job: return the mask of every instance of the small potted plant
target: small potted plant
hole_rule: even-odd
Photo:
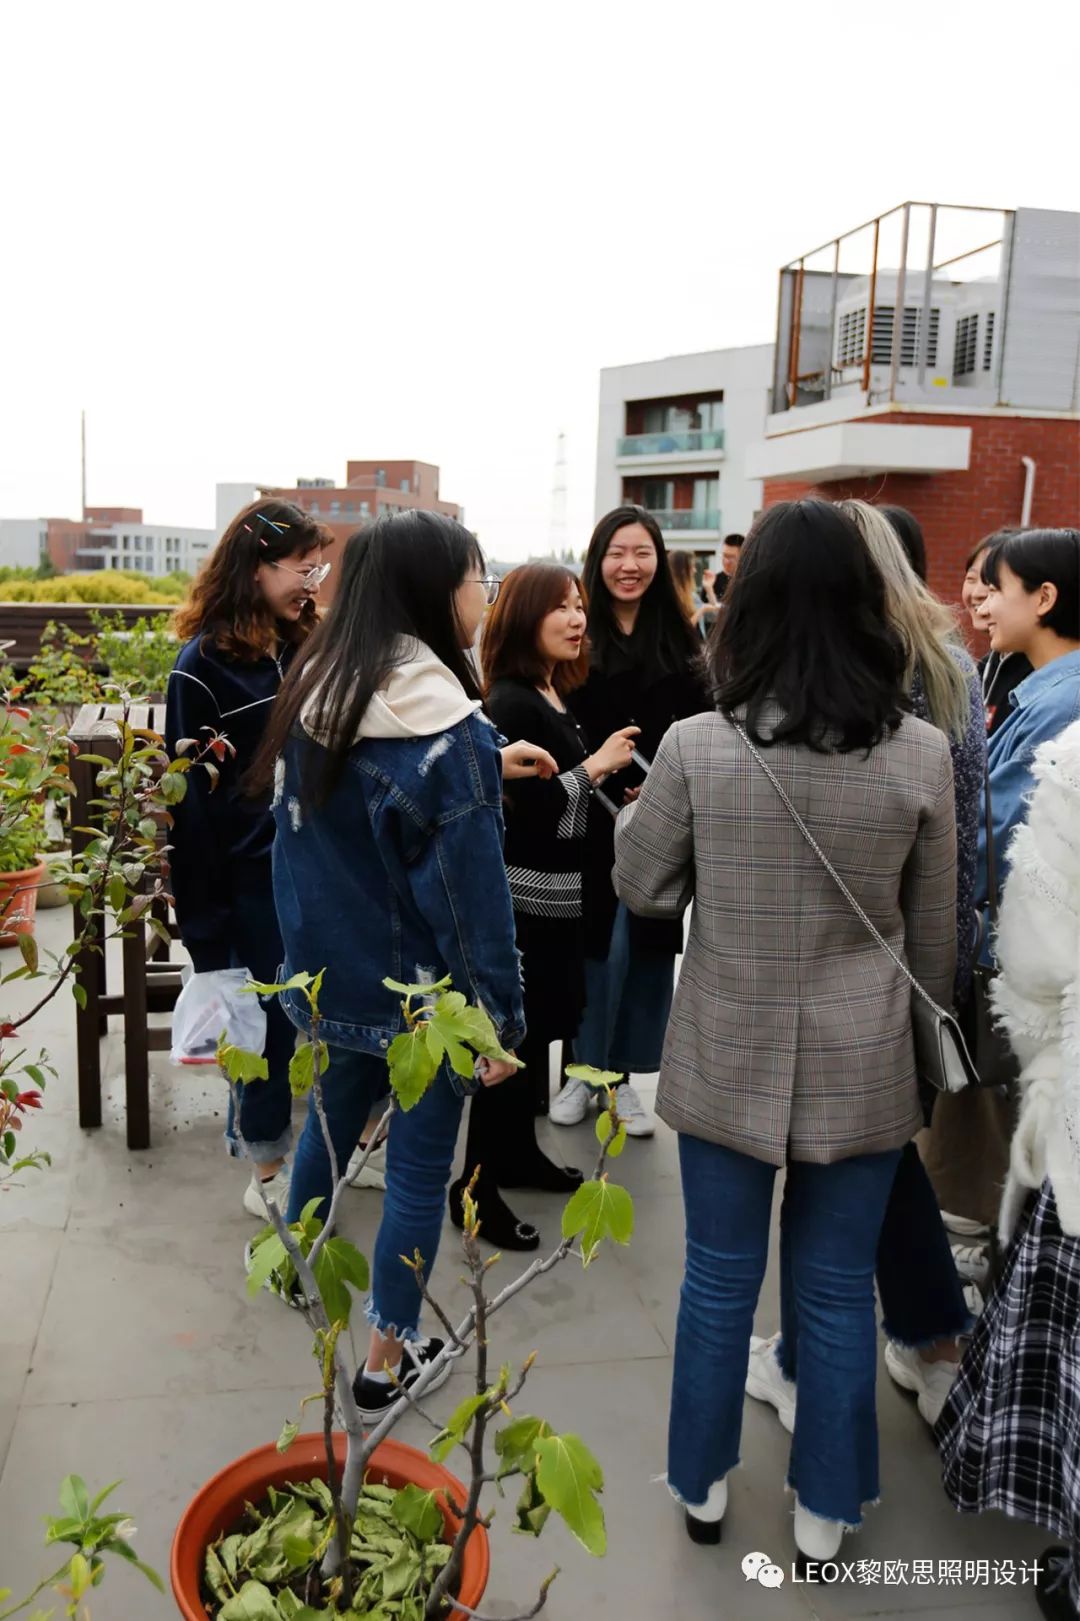
[[[609,1075],[581,1068],[574,1074],[607,1090],[607,1107],[597,1118],[598,1155],[594,1173],[568,1200],[558,1247],[495,1292],[489,1279],[500,1256],[483,1257],[479,1243],[484,1213],[466,1191],[462,1240],[469,1303],[458,1321],[430,1295],[423,1256],[401,1258],[415,1271],[423,1297],[448,1336],[444,1346],[372,1430],[365,1434],[353,1390],[354,1368],[347,1357],[351,1288],[367,1289],[367,1261],[333,1229],[344,1183],[331,1156],[335,1184],[325,1225],[310,1206],[291,1227],[271,1198],[266,1201],[270,1224],[253,1248],[249,1291],[269,1284],[302,1309],[313,1331],[323,1420],[321,1432],[304,1435],[290,1418],[277,1441],[230,1464],[195,1494],[176,1531],[171,1568],[174,1595],[184,1621],[462,1621],[477,1617],[488,1569],[487,1531],[494,1516],[484,1497],[512,1476],[522,1483],[512,1518],[515,1530],[538,1536],[554,1510],[586,1549],[597,1556],[606,1549],[600,1465],[577,1435],[557,1433],[547,1421],[515,1407],[535,1358],[496,1368],[489,1350],[493,1321],[527,1285],[573,1255],[587,1267],[605,1239],[628,1243],[634,1218],[630,1195],[608,1180],[607,1161],[621,1153],[626,1138]],[[443,981],[436,985],[386,985],[401,994],[406,1027],[389,1048],[391,1099],[375,1142],[396,1110],[413,1108],[433,1082],[443,1059],[471,1079],[477,1057],[505,1058],[488,1017]],[[321,1079],[330,1057],[319,1035],[319,976],[298,974],[285,985],[248,987],[265,995],[300,988],[310,1004],[310,1039],[295,1052],[290,1077],[296,1095],[315,1089],[316,1112],[323,1114]],[[447,1365],[468,1358],[474,1373],[472,1393],[442,1422],[428,1414],[424,1395]],[[222,1043],[218,1059],[234,1090],[266,1077],[266,1060]],[[436,1430],[429,1455],[389,1439],[395,1424],[409,1410],[419,1412]],[[540,1614],[557,1571],[544,1580],[527,1616]],[[459,1451],[465,1460],[465,1483],[443,1467]]]

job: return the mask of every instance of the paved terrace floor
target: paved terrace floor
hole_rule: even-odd
[[[215,1079],[153,1059],[153,1149],[133,1155],[125,1147],[122,1113],[122,1037],[111,1034],[103,1052],[107,1092],[102,1128],[81,1133],[76,1119],[72,1003],[63,995],[40,1017],[31,1043],[49,1048],[61,1075],[27,1134],[53,1154],[53,1166],[0,1196],[0,1575],[20,1597],[48,1568],[40,1534],[64,1473],[79,1472],[94,1486],[122,1477],[116,1501],[138,1521],[137,1552],[165,1575],[176,1520],[194,1488],[231,1458],[274,1437],[313,1385],[303,1320],[269,1297],[247,1299],[241,1253],[254,1224],[241,1208],[243,1173],[221,1149],[225,1091]],[[809,1587],[792,1583],[790,1502],[783,1490],[788,1440],[772,1412],[749,1400],[721,1548],[693,1546],[662,1483],[674,1324],[683,1255],[675,1137],[661,1125],[653,1140],[629,1143],[618,1172],[635,1199],[637,1231],[629,1249],[606,1253],[587,1273],[569,1260],[498,1319],[492,1345],[499,1360],[539,1353],[523,1407],[585,1437],[605,1469],[609,1553],[603,1561],[589,1557],[553,1518],[539,1543],[493,1527],[493,1571],[484,1613],[505,1618],[529,1607],[539,1580],[555,1563],[563,1567],[545,1613],[553,1621],[589,1618],[770,1621],[911,1615],[926,1621],[1008,1621],[1038,1614],[1031,1587],[913,1585],[914,1560],[1031,1560],[1050,1538],[998,1516],[962,1520],[943,1497],[933,1443],[909,1398],[878,1372],[883,1498],[858,1536],[845,1541],[844,1558],[905,1562],[908,1584]],[[93,1603],[94,1621],[165,1621],[176,1609],[119,1565]],[[382,1197],[370,1191],[349,1191],[343,1229],[369,1254]],[[594,1147],[591,1124],[568,1131],[543,1124],[548,1150],[585,1167]],[[776,1592],[745,1581],[739,1565],[750,1551],[765,1551],[789,1573]],[[441,1298],[461,1299],[455,1235],[448,1223],[434,1283]],[[522,1212],[556,1238],[560,1201],[519,1195]],[[758,1312],[758,1332],[772,1332],[778,1321],[775,1248]],[[51,912],[38,919],[43,944],[62,949],[71,914]],[[396,1435],[424,1445],[423,1421],[409,1414]],[[466,1389],[458,1374],[436,1401],[448,1410]],[[18,982],[7,1006],[28,1005]]]

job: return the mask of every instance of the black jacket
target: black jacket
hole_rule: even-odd
[[[642,728],[636,746],[643,757],[651,762],[667,729],[675,722],[710,708],[703,677],[692,658],[678,674],[659,671],[632,653],[632,643],[624,643],[603,669],[595,659],[586,684],[570,696],[569,703],[582,725],[589,746],[595,750],[615,731],[632,724]],[[590,830],[590,852],[586,880],[586,914],[589,921],[588,955],[598,958],[606,957],[617,905],[611,876],[614,863],[614,818],[607,813],[594,817]],[[667,954],[682,952],[682,923],[630,916],[630,941],[641,950]],[[645,776],[635,765],[609,778],[601,785],[601,793],[616,807],[621,807],[626,789],[641,785]]]
[[[279,656],[246,663],[229,657],[201,635],[188,642],[178,655],[167,689],[166,745],[173,753],[180,738],[193,738],[203,747],[211,729],[226,737],[237,752],[216,763],[221,774],[216,788],[205,770],[188,772],[186,797],[172,809],[170,880],[181,936],[198,973],[229,966],[234,878],[241,875],[248,882],[264,873],[268,894],[272,883],[271,861],[274,827],[269,794],[253,800],[240,782],[261,744],[273,702],[295,650],[288,646]]]

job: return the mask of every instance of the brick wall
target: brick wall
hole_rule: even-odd
[[[921,522],[926,540],[931,587],[947,601],[958,601],[965,559],[978,538],[998,528],[1020,522],[1025,471],[1020,458],[1028,454],[1036,463],[1032,524],[1049,527],[1080,526],[1080,422],[1057,419],[947,416],[905,413],[859,419],[886,432],[894,425],[967,426],[972,430],[971,464],[968,470],[927,475],[894,474],[817,484],[773,478],[764,483],[765,506],[815,493],[832,500],[851,497],[907,507]]]

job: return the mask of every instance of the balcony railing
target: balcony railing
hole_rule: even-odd
[[[656,520],[662,531],[696,531],[708,533],[719,533],[721,525],[721,516],[718,509],[678,509],[650,509],[652,515]]]
[[[724,430],[689,430],[680,432],[667,432],[636,434],[621,437],[617,443],[617,455],[622,456],[650,456],[693,453],[707,451],[722,451],[724,444]]]

